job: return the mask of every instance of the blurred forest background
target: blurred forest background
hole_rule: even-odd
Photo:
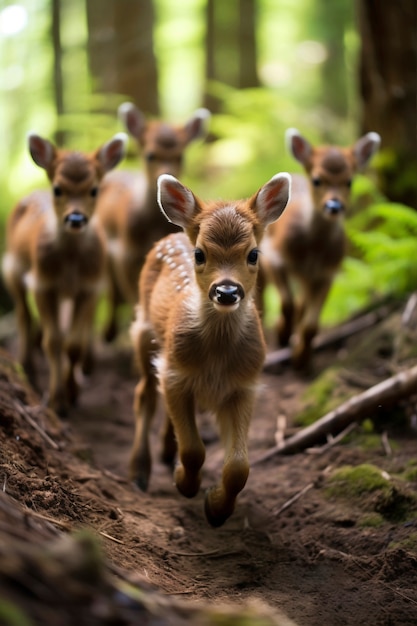
[[[417,21],[415,0],[398,0],[394,3],[371,0],[187,0],[21,0],[14,2],[0,0],[0,224],[4,233],[4,221],[16,200],[35,186],[46,185],[45,173],[34,165],[27,150],[26,135],[29,129],[70,148],[93,149],[122,129],[116,115],[118,104],[130,99],[149,116],[161,116],[178,123],[184,122],[195,108],[207,106],[213,114],[208,141],[189,147],[183,181],[203,198],[248,196],[279,170],[300,171],[298,164],[285,152],[284,134],[287,127],[296,127],[312,142],[350,144],[366,131],[378,131],[382,138],[382,149],[373,161],[373,174],[356,178],[353,189],[354,205],[347,226],[352,248],[325,307],[323,323],[335,323],[374,300],[388,295],[403,296],[417,287]],[[121,167],[139,167],[139,156],[132,140],[127,161]]]

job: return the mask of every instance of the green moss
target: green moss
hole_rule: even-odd
[[[415,494],[406,491],[405,488],[396,485],[390,484],[388,489],[386,489],[378,493],[374,503],[374,510],[379,513],[386,519],[392,522],[399,522],[404,521],[412,517],[417,507],[417,498]]]
[[[335,471],[329,479],[329,484],[327,488],[328,495],[343,497],[358,497],[364,494],[373,492],[379,489],[386,489],[389,484],[386,478],[384,478],[379,468],[370,464],[363,464],[355,467],[349,466],[345,466]]]
[[[347,398],[346,394],[341,394],[341,386],[338,377],[338,369],[328,369],[320,376],[307,388],[302,397],[303,407],[295,418],[295,422],[300,425],[307,426],[338,406]]]
[[[358,522],[358,526],[362,528],[378,528],[383,525],[385,521],[383,517],[379,514],[374,512],[369,512],[371,513],[367,513],[360,518]]]
[[[355,467],[346,466],[337,470],[328,479],[328,483],[325,492],[328,497],[343,498],[360,505],[362,511],[371,512],[373,516],[368,520],[368,524],[376,521],[375,512],[380,517],[391,522],[397,522],[404,521],[412,517],[417,509],[417,498],[416,494],[407,490],[406,485],[399,479],[394,482],[385,478],[380,469],[370,464],[363,464]]]
[[[0,624],[6,624],[9,626],[31,626],[34,624],[23,611],[17,606],[13,603],[5,599],[0,597]]]
[[[388,546],[388,549],[401,549],[414,552],[417,551],[417,532],[409,534],[406,538],[400,541],[391,542]]]
[[[417,467],[411,467],[404,472],[403,476],[406,481],[411,482],[417,482]]]

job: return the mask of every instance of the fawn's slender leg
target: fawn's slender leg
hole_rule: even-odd
[[[96,309],[97,297],[95,292],[83,291],[78,293],[74,300],[72,322],[69,334],[66,340],[66,350],[69,360],[69,367],[66,378],[66,387],[68,400],[72,405],[76,402],[79,390],[75,374],[75,369],[77,365],[82,365],[88,360],[92,360],[92,339],[91,335],[94,324],[94,318]]]
[[[150,425],[156,409],[157,399],[157,380],[151,360],[152,355],[155,351],[154,335],[150,327],[143,327],[136,336],[135,343],[135,355],[140,372],[140,379],[135,389],[134,396],[135,433],[130,462],[130,476],[143,491],[147,491],[151,470],[151,456],[149,442]]]
[[[280,346],[284,347],[288,345],[293,331],[295,307],[294,306],[294,301],[288,276],[284,268],[278,267],[273,269],[272,275],[274,284],[275,284],[280,294],[281,304],[281,313],[277,323],[277,340]]]
[[[302,368],[309,364],[311,360],[312,344],[313,339],[318,332],[320,314],[331,286],[331,279],[327,279],[317,280],[311,283],[303,282],[303,299],[301,303],[299,311],[300,317],[297,323],[297,331],[293,348],[292,361],[295,367]]]
[[[205,459],[205,448],[198,431],[195,419],[195,404],[193,394],[185,391],[180,385],[165,382],[164,396],[167,412],[171,419],[177,440],[179,461],[174,473],[174,481],[180,493],[187,497],[192,497],[196,495],[199,489],[201,481],[201,468]]]
[[[210,524],[216,527],[222,525],[233,512],[237,495],[245,486],[249,473],[249,466],[247,444],[248,433],[254,402],[254,394],[250,391],[235,392],[220,408],[217,415],[222,441],[225,448],[225,456],[221,482],[208,490],[206,494],[205,505],[206,516]]]
[[[42,341],[43,348],[48,362],[50,371],[49,392],[49,405],[61,415],[66,415],[68,407],[64,384],[63,373],[64,364],[63,361],[63,337],[59,325],[59,298],[57,292],[52,289],[39,290],[35,290],[35,299],[39,313],[43,332]]]

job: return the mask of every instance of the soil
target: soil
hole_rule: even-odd
[[[303,393],[313,380],[339,363],[345,363],[338,383],[352,395],[386,377],[392,366],[392,350],[381,349],[378,354],[369,349],[369,330],[343,343],[314,355],[314,372],[305,378],[284,364],[276,374],[264,374],[249,437],[251,473],[231,518],[218,530],[209,526],[204,516],[204,490],[219,478],[223,453],[210,415],[198,416],[207,449],[201,493],[189,501],[179,494],[172,482],[172,470],[158,461],[160,409],[152,433],[154,456],[149,492],[143,493],[127,479],[127,466],[133,432],[132,399],[136,378],[128,345],[121,340],[115,345],[97,344],[95,370],[83,387],[78,405],[66,419],[59,419],[28,384],[12,357],[16,352],[16,338],[6,341],[0,360],[0,624],[24,626],[74,624],[295,624],[299,626],[404,626],[417,624],[417,438],[415,429],[416,398],[407,398],[397,409],[404,421],[384,423],[384,436],[361,427],[333,446],[286,456],[275,455],[265,462],[255,462],[274,445],[278,415],[287,417],[287,435],[297,427],[294,418],[305,403]],[[387,505],[377,488],[344,495],[328,488],[338,468],[373,464],[391,485],[391,502]],[[47,388],[47,370],[42,354],[38,354],[39,388]],[[343,361],[355,351],[355,361]]]

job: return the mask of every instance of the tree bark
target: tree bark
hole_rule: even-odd
[[[417,109],[416,105],[417,91],[417,5],[416,0],[398,0],[394,2],[381,2],[377,0],[357,0],[358,15],[361,43],[359,77],[362,102],[361,126],[363,132],[376,131],[382,135],[382,148],[387,154],[386,165],[381,172],[381,185],[384,192],[390,199],[402,202],[417,209],[417,186],[415,173],[417,169]]]
[[[206,34],[205,49],[206,57],[206,77],[207,88],[205,96],[205,105],[213,112],[221,109],[221,101],[210,91],[210,81],[217,82],[237,88],[246,88],[259,86],[257,70],[256,23],[256,8],[254,0],[229,0],[229,2],[222,2],[218,0],[207,0],[206,13]]]
[[[156,61],[153,46],[153,36],[154,16],[152,0],[87,0],[86,5],[89,36],[88,41],[89,66],[95,84],[93,89],[97,92],[118,94],[132,101],[145,112],[155,115],[159,115],[158,81]]]
[[[52,26],[51,24],[53,47],[54,54],[53,61],[53,89],[56,112],[59,118],[64,112],[64,91],[63,84],[62,61],[62,54],[61,33],[60,29],[61,23],[61,0],[52,0]],[[63,130],[58,130],[55,134],[55,142],[59,145],[63,145],[65,141]]]

